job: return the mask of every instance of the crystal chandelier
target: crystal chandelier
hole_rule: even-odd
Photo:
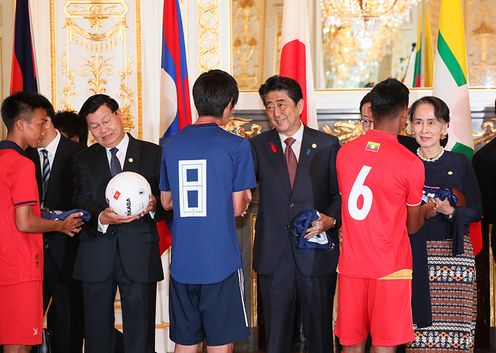
[[[387,55],[391,53],[391,47],[397,38],[397,28],[409,18],[411,7],[415,5],[421,0],[321,0],[323,45],[325,74],[328,85],[335,88],[354,87],[362,87],[373,81],[371,77],[379,68],[381,60]]]
[[[419,0],[322,0],[322,5],[323,15],[337,26],[348,24],[359,19],[366,22],[369,21],[378,22],[382,25],[395,27],[404,22],[407,18],[410,10],[412,6],[419,2]]]

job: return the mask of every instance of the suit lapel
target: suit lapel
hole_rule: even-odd
[[[273,129],[268,139],[268,142],[266,148],[267,154],[269,155],[269,159],[274,169],[275,173],[279,178],[286,192],[290,195],[292,191],[291,192],[291,187],[289,177],[286,160],[283,151],[280,139],[276,129]]]
[[[66,156],[67,148],[63,135],[58,144],[53,162],[53,163],[50,167],[50,175],[47,187],[47,193],[45,196],[45,201],[49,200],[54,193],[59,192],[55,184],[55,180],[59,180],[61,179],[57,176],[62,172],[61,168]]]
[[[312,158],[312,154],[316,151],[315,150],[316,145],[313,136],[309,130],[305,125],[304,130],[302,140],[300,152],[298,160],[298,165],[293,190],[297,188],[299,183],[303,182],[300,174],[304,171],[310,170],[310,163]],[[305,187],[302,188],[305,189]]]
[[[129,171],[138,172],[139,150],[139,145],[137,141],[132,136],[128,134],[129,138],[129,142],[123,167],[123,171]]]

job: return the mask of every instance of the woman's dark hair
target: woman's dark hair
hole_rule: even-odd
[[[411,105],[409,113],[409,117],[410,121],[413,121],[413,117],[416,110],[419,105],[424,104],[430,104],[434,109],[434,114],[437,119],[442,122],[449,123],[450,119],[450,113],[449,108],[446,103],[442,100],[434,96],[426,96],[417,100]]]

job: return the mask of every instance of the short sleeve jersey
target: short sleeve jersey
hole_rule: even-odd
[[[407,228],[407,207],[420,205],[424,180],[424,167],[419,158],[398,143],[396,136],[383,131],[369,130],[366,134],[344,145],[338,153],[336,165],[339,188],[342,198],[342,246],[338,267],[341,274],[352,277],[371,278],[381,278],[398,271],[412,269],[412,260]]]
[[[174,136],[164,141],[160,186],[161,191],[172,191],[172,196],[174,219],[172,230],[171,276],[180,283],[195,284],[208,284],[220,282],[242,266],[241,255],[236,232],[232,193],[256,187],[253,163],[249,141],[245,139],[227,132],[215,124],[198,124],[188,126]]]
[[[36,180],[34,163],[23,155],[23,151],[15,143],[8,141],[0,141],[0,148],[0,255],[0,285],[7,285],[30,281],[43,279],[43,242],[42,235],[38,233],[23,233],[16,227],[16,208],[22,206],[30,206],[34,215],[40,216],[38,189]]]

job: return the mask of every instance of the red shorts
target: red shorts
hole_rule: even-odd
[[[0,285],[0,345],[36,345],[41,343],[42,339],[43,317],[42,281],[31,281],[10,285]]]
[[[415,340],[413,328],[411,305],[411,279],[382,280],[374,279],[349,277],[338,274],[338,312],[335,332],[343,346],[353,346],[365,340],[370,332],[373,346],[394,346]]]

